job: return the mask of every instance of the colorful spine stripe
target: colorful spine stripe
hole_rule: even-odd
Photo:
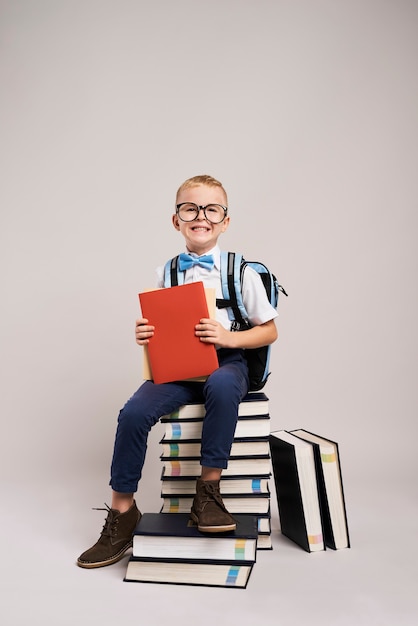
[[[246,540],[244,539],[237,539],[235,545],[235,558],[238,560],[243,560],[245,556],[245,550]]]
[[[179,476],[181,475],[181,471],[180,462],[178,461],[170,461],[171,473],[170,475],[173,476]]]
[[[170,498],[169,512],[172,513],[178,513],[179,511],[179,499],[177,498]]]
[[[181,424],[173,424],[171,425],[172,435],[173,439],[180,439],[181,437]]]
[[[261,480],[259,479],[253,479],[252,482],[252,489],[253,493],[260,493],[261,491]]]
[[[323,542],[323,538],[322,534],[317,534],[319,535],[308,535],[308,543],[311,544],[318,544]]]
[[[225,584],[229,586],[235,586],[236,584],[238,575],[240,570],[240,566],[231,566],[228,572],[227,578],[226,579]]]
[[[173,457],[178,457],[179,455],[179,445],[176,443],[171,443],[169,444],[170,450],[170,456]]]
[[[327,463],[332,463],[336,462],[336,457],[335,453],[327,454],[325,454],[321,453],[321,458],[322,462]]]

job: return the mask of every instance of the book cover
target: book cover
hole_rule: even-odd
[[[134,532],[133,541],[133,556],[147,558],[216,560],[255,561],[256,555],[258,531],[257,526],[257,518],[251,515],[236,515],[237,526],[235,531],[208,536],[200,532],[195,524],[190,521],[189,508],[187,513],[181,513],[174,515],[167,513],[144,513]]]
[[[339,450],[337,442],[326,439],[303,429],[291,430],[291,433],[313,444],[319,491],[323,521],[325,541],[326,546],[336,550],[350,547],[349,535],[345,500],[341,470]]]
[[[313,448],[312,444],[283,430],[270,433],[270,443],[274,482],[275,482],[280,520],[281,532],[308,552],[315,552],[325,549],[322,522]]]
[[[268,416],[269,412],[269,400],[264,392],[250,392],[244,397],[239,406],[238,417],[254,416]],[[193,419],[205,417],[205,408],[203,403],[191,403],[180,407],[175,411],[161,418],[162,422],[167,421]]]
[[[215,346],[211,344],[204,344],[195,334],[195,327],[201,318],[209,316],[205,292],[203,283],[199,282],[174,287],[143,292],[138,294],[143,317],[147,318],[155,328],[155,333],[147,346],[152,375],[155,383],[162,383],[210,375],[218,366],[218,361]]]
[[[217,561],[212,562],[206,561],[201,562],[189,560],[160,560],[140,558],[131,556],[128,563],[126,575],[124,579],[125,582],[135,582],[201,586],[237,588],[246,588],[255,562]]]

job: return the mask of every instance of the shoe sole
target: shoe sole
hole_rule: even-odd
[[[117,562],[122,559],[128,549],[132,547],[132,542],[126,546],[116,555],[110,559],[103,561],[93,562],[89,562],[77,560],[77,565],[82,568],[89,569],[98,568],[113,564]]]
[[[236,530],[236,523],[222,525],[212,526],[204,526],[199,524],[198,518],[192,511],[190,514],[192,521],[196,524],[199,531],[207,533],[214,533],[212,534],[218,533],[234,531]]]

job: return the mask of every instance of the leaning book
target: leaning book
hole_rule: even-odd
[[[338,443],[319,436],[303,429],[291,430],[291,433],[313,444],[322,514],[325,540],[327,547],[334,549],[341,549],[350,547],[348,526]]]
[[[273,475],[276,489],[281,531],[284,535],[299,545],[308,552],[317,552],[325,549],[323,534],[323,528],[315,464],[313,445],[286,431],[273,431],[270,436],[270,441]]]

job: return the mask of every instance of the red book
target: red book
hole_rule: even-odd
[[[201,318],[210,317],[204,288],[202,281],[189,284],[143,292],[138,294],[143,317],[149,320],[150,325],[155,326],[155,333],[147,346],[153,381],[157,384],[161,383],[207,376],[219,367],[215,346],[201,342],[195,334],[195,327]]]

